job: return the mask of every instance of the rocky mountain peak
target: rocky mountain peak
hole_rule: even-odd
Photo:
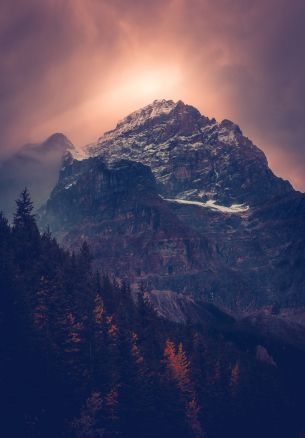
[[[288,182],[276,177],[269,168],[265,154],[244,135],[238,125],[227,119],[220,122],[202,115],[196,108],[181,101],[163,100],[154,100],[150,105],[132,113],[117,124],[116,128],[100,137],[96,144],[90,145],[87,150],[90,156],[100,156],[108,162],[122,158],[140,162],[151,168],[159,186],[160,194],[165,197],[192,201],[215,202],[227,206],[238,204],[254,205],[276,196],[289,192],[293,189]]]
[[[72,150],[74,149],[74,145],[72,143],[64,134],[60,133],[54,133],[45,140],[41,145],[41,147],[47,148],[54,151],[56,149],[60,149],[64,151],[68,150]]]
[[[169,113],[178,105],[174,101],[162,99],[163,100],[156,100],[152,103],[132,113],[117,123],[115,130],[119,130],[122,132],[127,132],[139,126],[144,124],[149,120],[160,117],[161,116]]]

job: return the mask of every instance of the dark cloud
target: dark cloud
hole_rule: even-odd
[[[191,0],[144,1],[136,0],[115,0],[108,2],[101,0],[26,0],[2,0],[0,7],[0,47],[2,56],[0,70],[0,120],[2,157],[26,141],[38,141],[55,131],[64,131],[77,144],[88,142],[116,123],[119,117],[154,98],[167,97],[180,98],[199,107],[203,113],[220,118],[230,118],[240,124],[245,134],[252,138],[266,153],[272,166],[276,172],[289,179],[300,189],[305,189],[305,86],[305,4],[303,0]],[[154,88],[150,85],[138,87],[133,84],[140,82],[141,74],[146,82],[165,77],[163,83]],[[177,70],[177,79],[172,85],[165,75]]]

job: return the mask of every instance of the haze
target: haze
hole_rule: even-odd
[[[305,4],[303,0],[213,0],[157,0],[153,2],[134,0],[44,0],[12,1],[2,0],[0,7],[0,29],[1,65],[0,76],[1,98],[0,108],[1,148],[0,156],[4,159],[26,142],[40,142],[54,132],[63,132],[78,146],[91,142],[130,112],[159,98],[180,99],[195,106],[205,115],[219,119],[228,118],[239,124],[245,134],[264,150],[275,173],[290,180],[298,190],[305,190],[305,90],[304,86],[305,66]]]

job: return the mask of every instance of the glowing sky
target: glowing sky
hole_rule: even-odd
[[[1,0],[0,5],[0,40],[1,56],[0,79],[0,99],[1,157],[28,141],[40,141],[54,132],[64,132],[77,146],[91,142],[128,113],[159,98],[180,99],[195,106],[205,115],[219,119],[228,118],[239,124],[246,135],[265,151],[271,166],[276,173],[291,180],[296,188],[305,190],[305,25],[305,2],[301,0],[157,0],[153,1],[137,0]]]

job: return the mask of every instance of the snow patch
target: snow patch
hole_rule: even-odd
[[[88,158],[89,156],[85,148],[76,148],[72,150],[71,151],[72,155],[74,159],[80,161]]]
[[[218,133],[218,140],[222,142],[227,144],[236,145],[238,144],[238,140],[236,136],[236,132],[231,128],[225,127],[221,127]]]
[[[209,200],[206,202],[193,201],[189,200],[181,199],[165,199],[166,201],[180,204],[191,205],[208,208],[215,211],[220,211],[224,213],[230,213],[228,214],[237,213],[241,213],[245,212],[249,210],[249,206],[244,204],[233,204],[229,207],[216,204],[216,200]]]
[[[74,181],[64,186],[64,189],[67,190],[71,188],[72,186],[76,184],[76,182]]]

